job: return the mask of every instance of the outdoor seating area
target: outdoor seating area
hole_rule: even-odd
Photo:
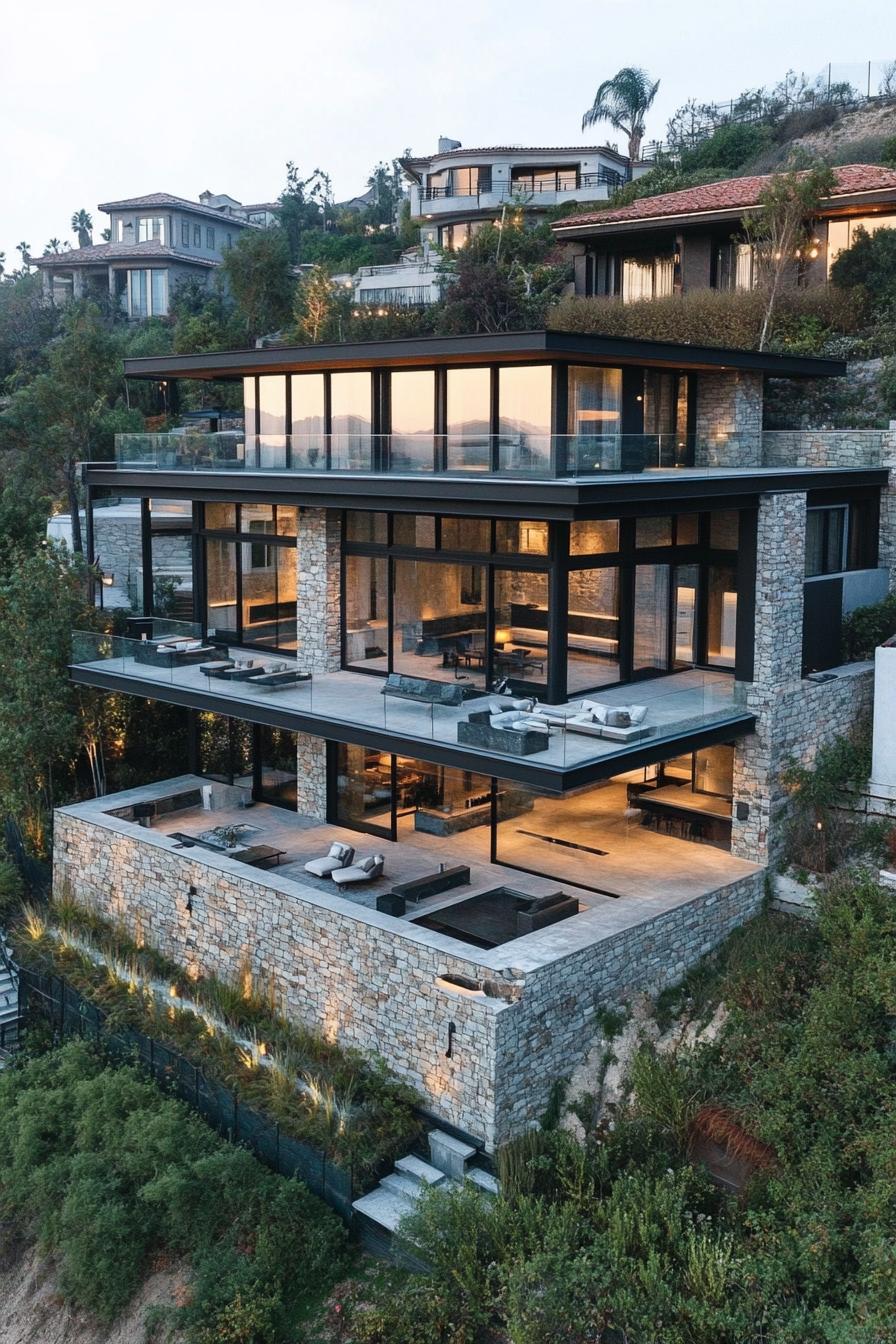
[[[281,660],[266,664],[255,658],[241,658],[233,657],[200,664],[200,670],[206,677],[231,682],[244,681],[262,689],[272,691],[281,690],[312,679],[312,674]]]

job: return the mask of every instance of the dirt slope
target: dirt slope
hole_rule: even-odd
[[[110,1327],[100,1326],[85,1313],[72,1308],[59,1296],[55,1265],[20,1243],[5,1243],[0,1229],[0,1344],[145,1344],[144,1316],[151,1305],[169,1305],[184,1287],[184,1271],[179,1265],[150,1275],[128,1310]]]

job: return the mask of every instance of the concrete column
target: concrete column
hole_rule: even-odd
[[[697,375],[696,407],[696,465],[701,466],[755,466],[762,464],[762,431],[763,377],[759,374],[730,370],[717,373],[704,372]]]
[[[320,821],[326,821],[327,797],[326,741],[322,738],[302,733],[297,735],[297,812]]]
[[[734,765],[734,814],[731,852],[750,861],[765,864],[780,845],[783,798],[779,777],[788,754],[788,740],[794,736],[787,716],[793,701],[799,701],[802,682],[802,641],[806,516],[805,493],[762,495],[758,515],[753,682],[738,684],[737,691],[743,705],[757,716],[755,733],[745,738],[736,746]]]
[[[72,291],[73,299],[80,300],[84,295],[85,290],[84,273],[80,267],[76,266],[72,268]]]
[[[297,563],[297,611],[298,657],[304,669],[316,673],[335,671],[340,668],[340,625],[341,603],[340,563],[341,553],[341,523],[338,511],[303,507],[299,519]]]

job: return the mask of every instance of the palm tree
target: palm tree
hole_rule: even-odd
[[[62,247],[60,240],[54,237],[50,239],[46,246],[45,251],[57,254],[61,253]]]
[[[5,274],[5,268],[6,256],[5,252],[0,251],[0,279]]]
[[[582,130],[602,121],[607,121],[616,129],[627,136],[630,163],[636,162],[639,156],[645,128],[645,119],[658,90],[661,81],[652,82],[646,71],[636,67],[627,67],[620,70],[612,79],[606,80],[598,87],[593,104],[582,120]]]
[[[21,254],[22,260],[23,269],[30,269],[31,262],[30,255],[30,243],[22,241],[17,245],[16,249]]]
[[[86,210],[80,209],[71,216],[71,229],[77,235],[79,247],[92,246],[92,217]]]

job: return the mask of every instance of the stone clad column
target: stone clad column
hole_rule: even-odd
[[[303,733],[297,733],[297,813],[322,821],[326,820],[327,796],[326,740],[322,738]]]
[[[757,718],[755,733],[742,739],[734,751],[734,817],[732,831],[732,853],[752,862],[766,864],[780,844],[785,798],[780,783],[780,773],[788,757],[791,743],[799,736],[792,718],[801,701],[803,604],[806,521],[806,494],[798,493],[762,495],[758,515],[753,682],[737,684],[738,698]]]
[[[696,466],[758,466],[762,460],[762,430],[763,378],[761,374],[733,370],[697,374],[696,409]]]
[[[341,519],[338,511],[303,507],[299,514],[297,564],[297,622],[298,660],[303,668],[315,674],[337,671],[340,666],[340,630],[341,596],[340,566],[341,554]]]

